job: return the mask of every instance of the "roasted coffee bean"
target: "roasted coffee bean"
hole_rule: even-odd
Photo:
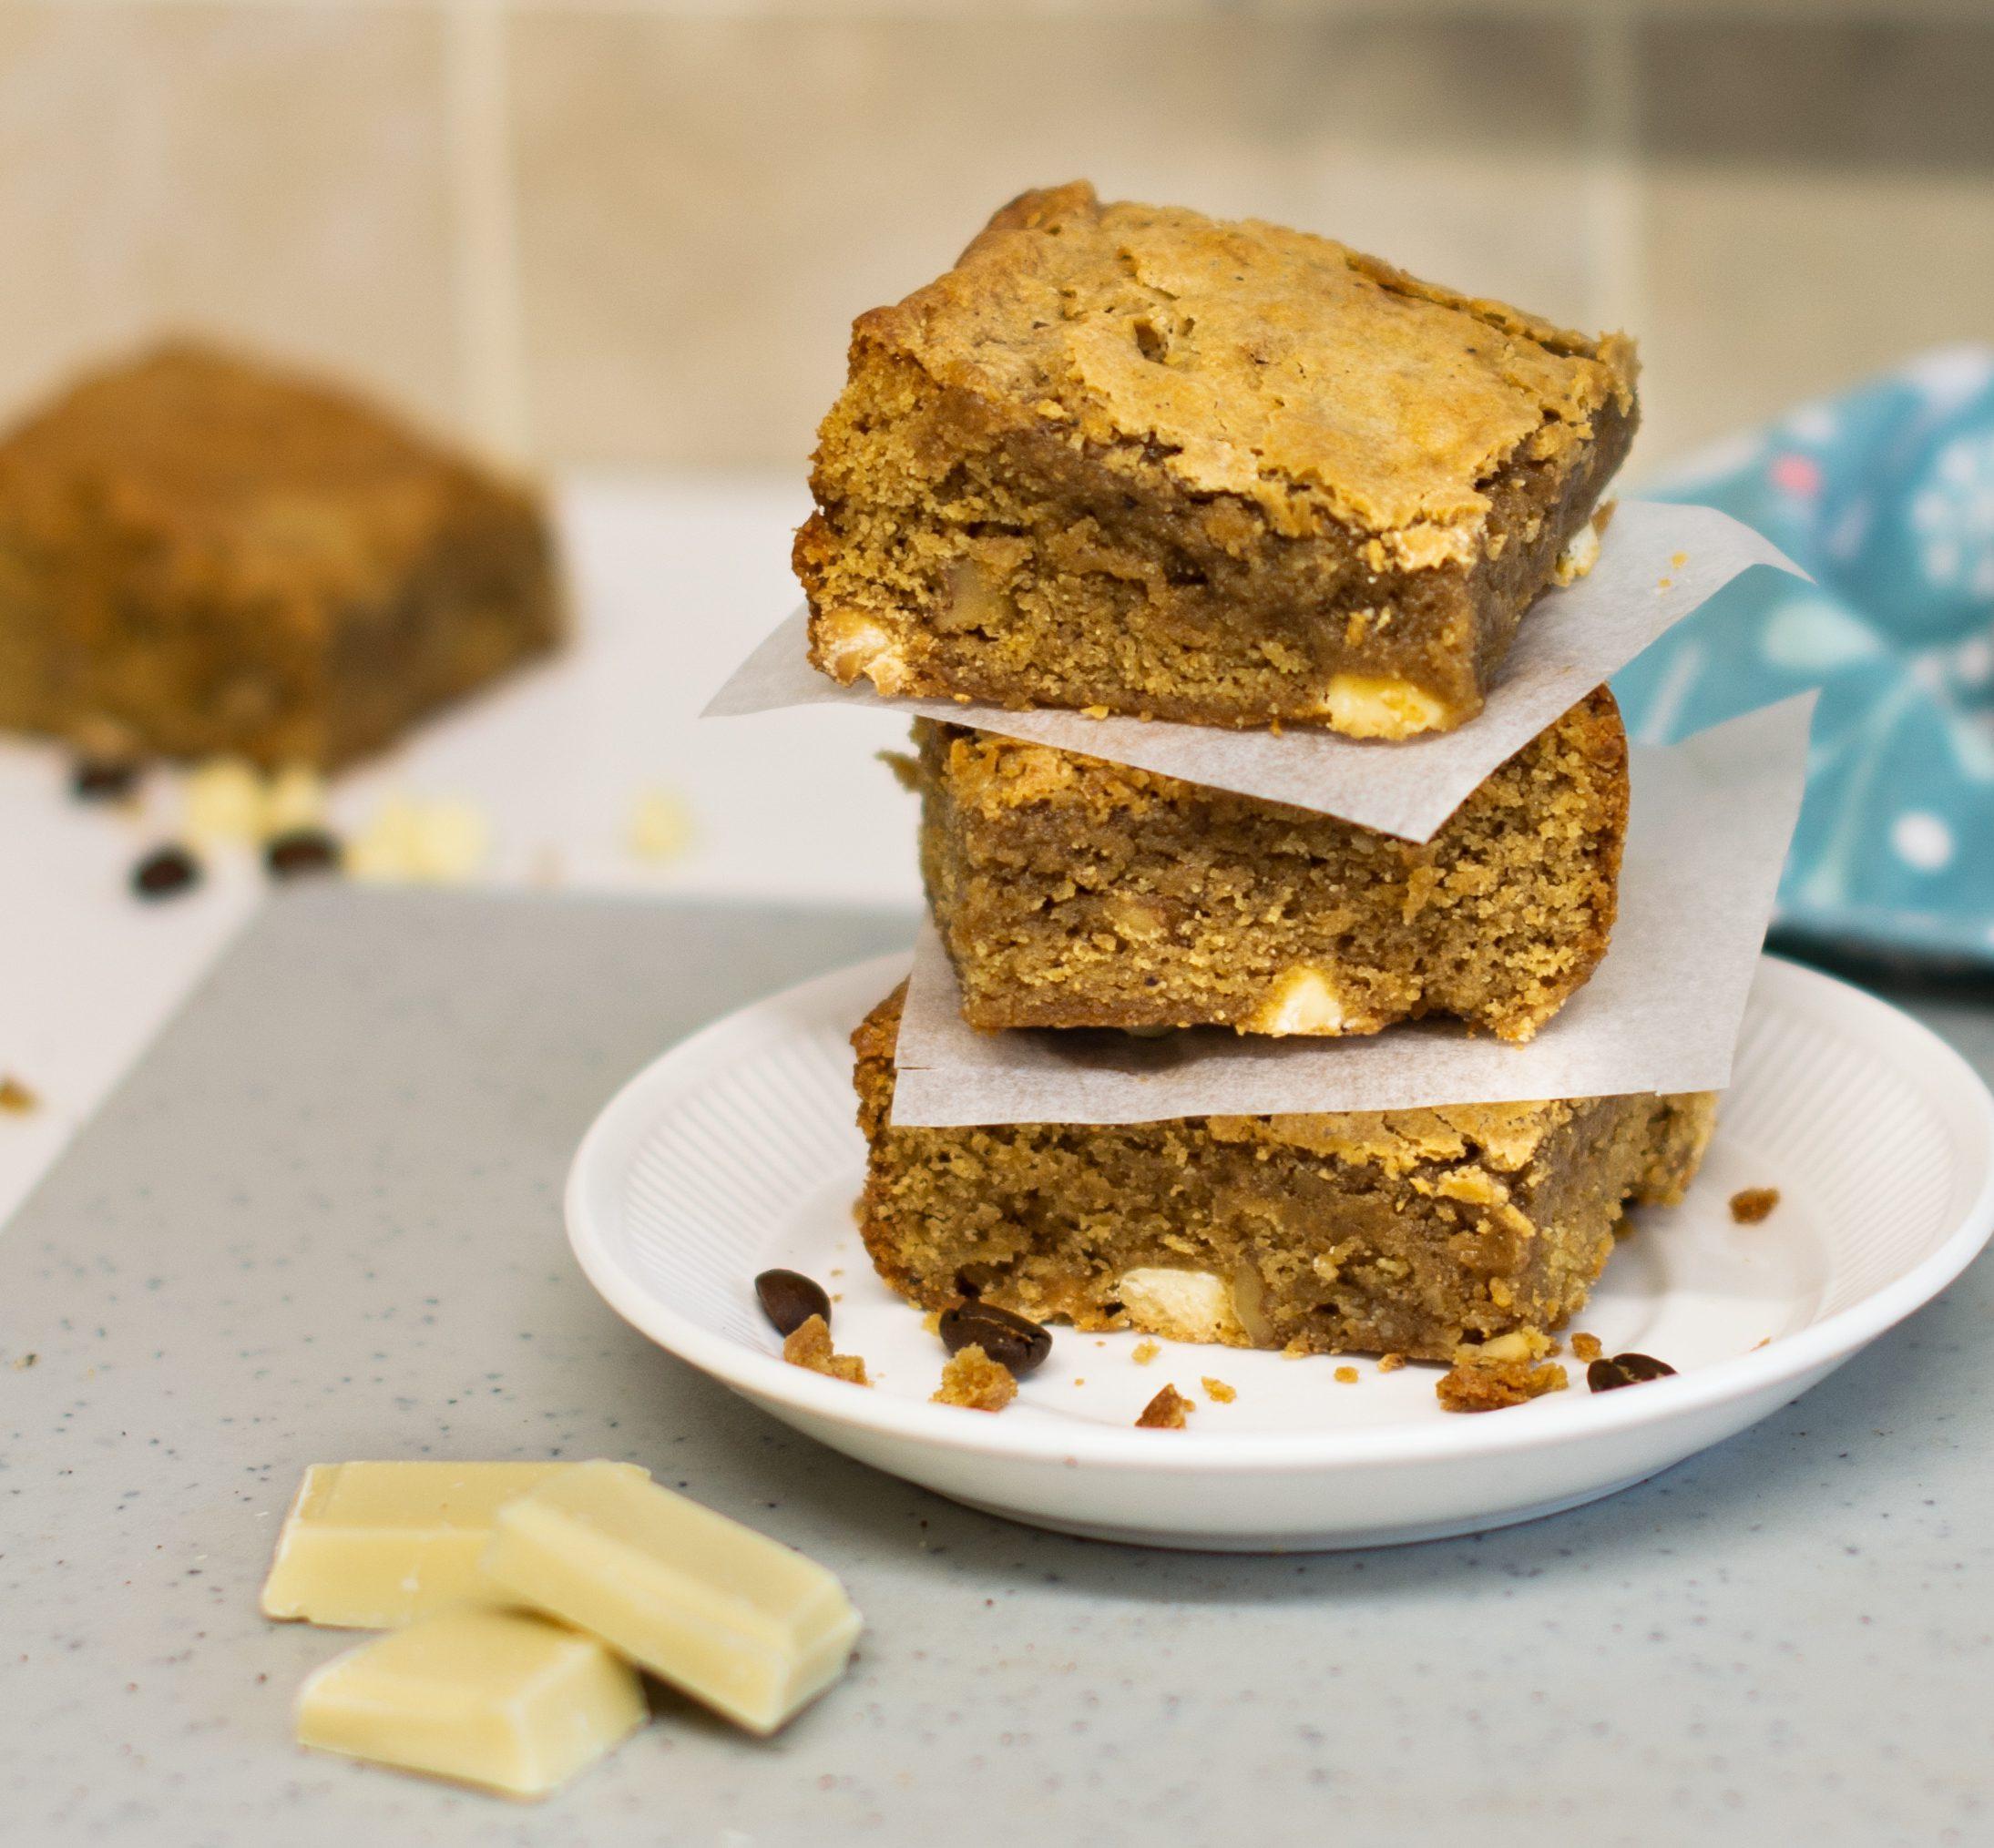
[[[175,895],[198,884],[202,875],[199,864],[186,849],[176,844],[158,848],[140,861],[133,870],[130,880],[136,894],[150,900]]]
[[[957,1304],[941,1314],[938,1330],[943,1343],[952,1355],[971,1345],[980,1346],[988,1357],[1005,1366],[1015,1376],[1021,1376],[1038,1367],[1051,1352],[1052,1339],[1049,1331],[1025,1317],[993,1304],[973,1300]]]
[[[118,801],[130,793],[137,784],[141,773],[141,764],[135,759],[111,759],[84,758],[77,761],[72,769],[71,791],[80,801]]]
[[[756,1293],[770,1322],[785,1339],[813,1315],[821,1316],[828,1326],[833,1310],[825,1291],[812,1279],[788,1269],[772,1269],[758,1275],[755,1281]]]
[[[1595,1393],[1606,1391],[1673,1375],[1677,1371],[1665,1363],[1648,1355],[1631,1352],[1611,1357],[1601,1357],[1590,1363],[1587,1374],[1589,1388]]]
[[[307,827],[288,831],[271,839],[264,848],[266,870],[275,878],[285,881],[304,874],[338,871],[342,863],[342,847],[335,836],[322,829]]]

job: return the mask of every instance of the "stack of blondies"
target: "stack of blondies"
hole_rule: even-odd
[[[855,325],[848,387],[823,424],[813,482],[818,508],[795,545],[817,667],[882,692],[1226,728],[1320,728],[1391,752],[1470,723],[1533,599],[1587,567],[1599,542],[1599,501],[1637,425],[1632,348],[1428,284],[1322,237],[1099,199],[1083,183],[1026,195],[998,213],[945,277]],[[862,1228],[880,1274],[914,1302],[940,1309],[969,1296],[1038,1319],[1293,1351],[1529,1365],[1588,1297],[1628,1202],[1675,1200],[1700,1161],[1714,1108],[1708,1095],[1589,1098],[1379,1112],[927,1128],[892,1123],[899,994],[885,998],[855,1034],[862,1124],[872,1149]],[[1492,773],[1431,840],[1417,844],[1321,814],[956,724],[915,721],[924,877],[970,1026],[984,1029],[1367,1036],[1430,1014],[1523,1043],[1589,979],[1610,936],[1628,806],[1627,740],[1611,694],[1594,689]]]

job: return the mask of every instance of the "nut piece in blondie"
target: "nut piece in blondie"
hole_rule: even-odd
[[[1100,201],[1085,182],[1026,194],[998,212],[950,271],[897,305],[863,314],[853,331],[848,386],[822,425],[813,479],[816,508],[792,556],[811,607],[812,659],[842,683],[866,677],[879,691],[1112,711],[1222,726],[1311,725],[1372,739],[1452,730],[1474,715],[1527,607],[1557,577],[1580,569],[1588,521],[1636,429],[1635,360],[1630,342],[1575,334],[1513,308],[1426,283],[1330,240],[1254,221],[1220,222],[1188,210]]]

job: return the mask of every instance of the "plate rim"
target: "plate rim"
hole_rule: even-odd
[[[1188,1472],[1318,1471],[1507,1455],[1600,1439],[1703,1414],[1829,1370],[1929,1302],[1961,1273],[1994,1236],[1994,1093],[1963,1057],[1922,1022],[1856,985],[1789,959],[1762,953],[1754,978],[1852,1006],[1881,1033],[1910,1036],[1948,1070],[1947,1088],[1977,1129],[1986,1162],[1969,1203],[1933,1251],[1878,1290],[1804,1329],[1724,1361],[1656,1383],[1640,1394],[1550,1395],[1500,1419],[1465,1417],[1427,1424],[1232,1434],[1206,1430],[1161,1433],[1075,1421],[1069,1427],[959,1415],[959,1409],[883,1394],[805,1370],[704,1328],[640,1282],[617,1257],[590,1200],[608,1174],[618,1173],[660,1118],[652,1098],[674,1066],[691,1060],[759,1016],[811,1004],[823,990],[885,988],[905,974],[912,954],[904,950],[825,971],[731,1010],[658,1054],[621,1085],[591,1121],[570,1162],[562,1197],[569,1248],[592,1287],[620,1317],[657,1344],[730,1388],[813,1419],[877,1435],[994,1459],[1176,1475]]]

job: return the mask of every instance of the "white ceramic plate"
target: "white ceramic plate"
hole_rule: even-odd
[[[1856,988],[1772,957],[1762,961],[1715,1141],[1685,1204],[1641,1213],[1580,1322],[1614,1352],[1633,1349],[1668,1360],[1680,1376],[1596,1396],[1574,1366],[1572,1390],[1499,1413],[1471,1417],[1440,1412],[1426,1366],[1336,1382],[1336,1362],[1166,1343],[1147,1366],[1133,1361],[1138,1337],[1056,1330],[1052,1357],[998,1416],[929,1404],[945,1353],[917,1314],[872,1273],[852,1220],[865,1151],[854,1125],[848,1032],[905,971],[902,955],[824,975],[721,1020],[651,1064],[615,1098],[585,1137],[570,1175],[566,1209],[574,1251],[602,1296],[636,1328],[799,1429],[863,1461],[987,1510],[1089,1537],[1213,1549],[1326,1548],[1407,1541],[1495,1526],[1570,1507],[1643,1479],[1768,1414],[1935,1295],[1979,1251],[1994,1225],[1994,1098],[1964,1061],[1917,1023]],[[812,1274],[834,1293],[837,1347],[864,1356],[877,1383],[865,1391],[786,1364],[752,1291],[754,1274],[777,1264]],[[1138,1432],[1132,1420],[1166,1380],[1200,1402],[1188,1430]],[[1782,1204],[1759,1226],[1733,1224],[1726,1201],[1741,1187],[1778,1187]],[[1237,1389],[1232,1404],[1211,1402],[1199,1383],[1208,1374]]]

